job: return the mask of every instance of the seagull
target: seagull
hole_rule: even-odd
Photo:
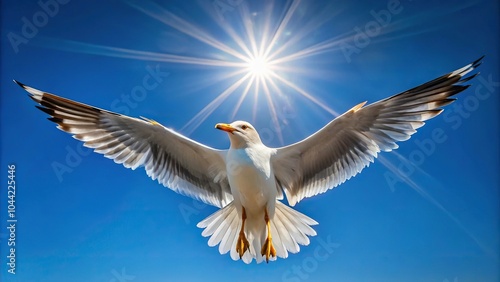
[[[478,74],[467,75],[482,63],[482,57],[468,65],[409,90],[365,106],[366,102],[358,104],[333,120],[317,132],[297,143],[278,148],[270,148],[263,144],[255,127],[246,121],[216,124],[215,128],[227,133],[230,141],[230,149],[218,150],[199,143],[170,129],[151,119],[131,117],[101,109],[51,94],[14,81],[27,91],[39,109],[49,115],[49,120],[57,124],[57,128],[70,134],[90,148],[119,164],[134,170],[143,166],[148,176],[174,191],[220,208],[220,209],[196,225],[203,229],[202,236],[209,237],[208,246],[218,246],[221,254],[229,253],[233,260],[242,260],[248,264],[254,259],[258,263],[288,257],[288,253],[300,252],[300,245],[309,245],[309,237],[317,234],[311,226],[318,224],[315,220],[291,208],[303,199],[323,193],[343,183],[371,164],[381,151],[390,151],[398,148],[397,142],[408,140],[425,121],[441,114],[442,107],[454,102],[453,96],[465,90],[469,85],[463,85]],[[291,207],[283,204],[284,195]]]

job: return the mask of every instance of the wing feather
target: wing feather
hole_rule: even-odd
[[[49,120],[57,124],[58,128],[70,134],[75,138],[82,141],[84,145],[126,167],[134,169],[143,165],[148,176],[169,188],[179,193],[218,207],[226,206],[233,199],[230,190],[225,168],[225,152],[210,148],[185,137],[151,120],[134,118],[100,109],[41,91],[15,81],[28,92],[33,100],[38,103],[36,107],[50,116]]]
[[[398,148],[397,142],[408,140],[417,129],[423,126],[425,121],[438,115],[444,110],[440,109],[456,100],[452,96],[464,91],[469,85],[462,85],[476,75],[465,76],[480,65],[483,57],[457,70],[406,91],[363,107],[364,103],[360,104],[338,117],[314,134],[299,142],[286,147],[278,148],[272,159],[277,185],[284,190],[289,202],[292,206],[304,198],[310,197],[336,187],[360,172],[372,162],[381,151],[390,151]]]

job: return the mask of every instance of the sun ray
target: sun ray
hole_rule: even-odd
[[[327,6],[323,11],[315,15],[314,20],[311,20],[305,23],[300,30],[296,31],[294,35],[290,37],[275,51],[271,53],[268,53],[268,57],[272,60],[285,51],[297,44],[299,44],[302,39],[310,34],[322,26],[338,14],[342,10],[338,9],[332,12]],[[281,26],[282,30],[278,33],[279,36],[275,38],[278,39],[282,34],[284,29],[290,20],[289,18],[285,18],[285,25]],[[292,7],[293,11],[298,7]],[[270,44],[270,47],[274,46],[274,44]],[[286,15],[292,17],[292,14],[288,15]]]
[[[212,2],[200,2],[201,6],[204,10],[219,27],[230,37],[232,41],[236,43],[243,51],[245,55],[240,59],[247,62],[247,60],[252,54],[250,50],[244,40],[236,31],[231,24],[228,24],[221,15],[215,12],[214,7]]]
[[[250,17],[250,14],[246,5],[242,5],[241,12],[242,19],[245,30],[248,40],[250,44],[252,56],[255,57],[258,52],[258,49],[256,39],[254,32],[254,29],[253,24]]]
[[[276,111],[272,97],[272,94],[271,94],[267,85],[266,80],[265,78],[261,78],[262,80],[263,91],[267,100],[269,109],[271,113],[271,117],[274,127],[275,130],[272,130],[277,134],[280,144],[284,146],[284,142],[282,134],[282,130],[280,124],[279,125],[278,115]]]
[[[256,81],[254,89],[254,100],[252,112],[252,118],[255,122],[256,119],[258,107],[259,94],[260,84],[260,80],[258,79],[256,79]]]
[[[217,49],[244,61],[246,58],[245,56],[219,41],[197,27],[165,9],[161,6],[150,1],[141,1],[139,6],[136,2],[130,1],[126,1],[127,4],[149,16],[173,28],[202,42]]]
[[[466,234],[486,253],[490,254],[494,254],[494,251],[484,245],[470,230],[466,228],[464,224],[439,202],[421,187],[407,175],[403,173],[391,162],[382,156],[377,157],[381,162],[386,167],[397,176],[401,177],[404,181],[407,184],[416,192],[421,196],[432,204],[440,210],[447,216]]]
[[[341,49],[341,43],[350,40],[354,36],[353,32],[348,32],[346,33],[313,45],[308,47],[286,56],[275,59],[271,61],[274,64],[279,64],[289,62],[294,60],[303,59],[307,57],[316,55],[327,52],[330,52]]]
[[[268,43],[270,33],[272,13],[274,8],[274,2],[266,2],[267,4],[264,9],[263,15],[264,21],[262,26],[261,39],[260,43],[258,56],[262,57],[266,57],[268,56],[264,53],[268,46],[272,46],[272,43]]]
[[[339,116],[339,113],[329,107],[323,103],[321,102],[313,96],[293,83],[284,78],[283,78],[279,75],[273,72],[270,72],[270,75],[280,81],[284,84],[293,89],[304,97],[306,98],[324,110],[331,114],[335,116]]]
[[[246,86],[237,103],[234,108],[233,112],[231,116],[231,118],[233,121],[242,104],[244,100],[247,96],[250,90],[250,89],[254,82],[255,78],[254,76],[251,76]]]
[[[308,32],[301,31],[280,47],[277,51],[268,56],[274,64],[283,63],[316,55],[327,52],[337,51],[342,48],[341,44],[345,42],[353,42],[356,32],[351,30],[332,38],[308,47],[289,55],[281,57],[276,60],[273,59],[283,51],[299,41],[303,36],[307,35]],[[431,10],[414,16],[410,18],[401,19],[393,22],[388,26],[381,29],[380,34],[371,40],[371,44],[385,42],[435,31],[441,28],[440,26],[434,26],[412,30],[417,26],[422,23],[422,19],[432,18],[437,16],[435,12]],[[470,5],[464,5],[449,11],[449,15],[455,13],[469,6]],[[320,26],[329,19],[325,19],[325,21],[310,21],[309,23],[315,23],[315,28]],[[389,37],[392,33],[395,36]]]
[[[213,112],[215,110],[240,86],[244,81],[248,79],[251,75],[247,73],[247,74],[231,85],[225,90],[215,98],[201,110],[189,121],[180,130],[184,132],[188,135],[198,128]]]
[[[219,18],[215,16],[212,16],[214,20],[218,23],[219,27],[223,29],[231,38],[243,51],[245,54],[247,56],[241,59],[245,62],[248,62],[250,57],[252,56],[252,54],[246,43],[244,41],[237,33],[232,26],[225,23],[221,22]]]
[[[170,54],[128,49],[73,41],[45,38],[42,42],[55,48],[69,51],[124,58],[146,60],[200,66],[221,67],[237,70],[224,77],[218,76],[217,80],[221,81],[236,75],[242,75],[241,79],[234,83],[224,91],[216,96],[182,128],[191,133],[230,96],[236,93],[240,96],[231,116],[235,117],[247,96],[253,94],[253,118],[256,119],[259,93],[263,92],[274,124],[278,124],[278,117],[272,96],[285,96],[280,89],[285,86],[290,88],[331,114],[337,115],[336,112],[294,83],[282,77],[278,72],[290,72],[290,66],[282,66],[281,62],[290,62],[305,56],[331,47],[331,40],[313,45],[288,56],[270,61],[268,56],[278,41],[284,42],[286,46],[306,35],[306,31],[315,26],[321,25],[324,21],[310,21],[300,36],[294,35],[291,40],[283,41],[283,34],[301,4],[301,0],[292,0],[277,21],[272,22],[274,5],[269,3],[262,12],[252,14],[245,3],[239,6],[244,33],[242,37],[231,25],[223,24],[218,18],[218,24],[240,48],[240,52],[217,40],[207,32],[172,13],[156,3],[149,1],[138,3],[130,1],[125,1],[128,5],[174,29],[222,52],[233,56],[236,60],[228,60]],[[261,25],[252,24],[252,16],[258,16],[262,21]],[[246,81],[247,82],[240,92],[235,90]],[[273,56],[280,52],[281,47]]]
[[[41,46],[58,50],[105,56],[139,60],[154,61],[169,63],[174,63],[219,67],[241,68],[245,66],[245,64],[241,62],[234,62],[211,59],[193,57],[176,55],[144,51],[135,50],[102,45],[81,42],[64,39],[50,38],[44,37],[35,42]]]
[[[277,96],[281,97],[285,97],[285,96],[282,91],[280,87],[278,87],[276,83],[275,84],[274,80],[270,79],[268,81],[271,86],[277,95]]]
[[[281,21],[280,22],[277,29],[272,36],[272,39],[268,45],[269,46],[265,49],[264,56],[272,58],[274,56],[269,56],[269,54],[274,46],[275,46],[278,39],[281,38],[282,34],[288,23],[292,17],[297,8],[300,3],[300,0],[294,0],[291,5],[286,11],[285,15]]]

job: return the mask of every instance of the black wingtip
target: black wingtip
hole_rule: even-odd
[[[15,83],[24,89],[25,88],[25,84],[22,83],[14,79],[13,82]]]
[[[482,64],[482,61],[485,56],[484,54],[483,56],[482,56],[474,61],[472,62],[472,66],[473,68],[477,68],[478,66]]]
[[[33,98],[33,94],[29,92],[27,88],[29,87],[24,84],[14,79],[13,78],[13,82],[20,86],[21,87],[28,92],[27,95],[31,98],[37,102],[39,102],[34,99]]]
[[[40,106],[36,105],[35,107],[51,116],[55,115],[54,114],[54,110],[50,109],[51,108],[47,108]]]
[[[53,122],[59,124],[63,122],[63,119],[56,117],[51,117],[47,118],[48,120]]]
[[[476,73],[464,78],[461,80],[459,81],[462,83],[466,82],[471,80],[480,74],[478,71],[477,73]]]

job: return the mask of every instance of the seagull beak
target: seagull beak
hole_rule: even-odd
[[[216,124],[215,128],[221,130],[231,133],[232,133],[237,130],[229,124],[219,123],[217,124]]]

